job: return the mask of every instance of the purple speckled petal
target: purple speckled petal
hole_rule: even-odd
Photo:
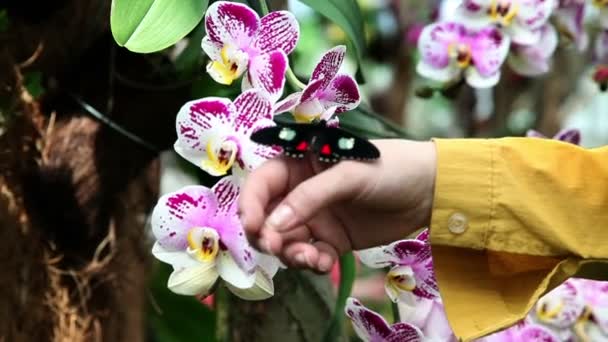
[[[583,52],[587,47],[589,39],[584,26],[585,8],[585,1],[560,1],[560,6],[553,13],[556,24],[559,29],[568,39],[572,40],[580,52]]]
[[[223,178],[214,185],[211,190],[214,194],[216,198],[217,206],[217,213],[229,215],[233,214],[233,211],[236,211],[235,205],[240,191],[238,182],[232,176],[228,176]]]
[[[266,146],[254,143],[246,144],[243,153],[243,158],[245,165],[242,166],[246,171],[250,172],[261,165],[262,163],[279,155],[282,151],[281,147],[275,146]]]
[[[608,30],[602,30],[597,36],[595,41],[594,52],[594,58],[596,63],[603,64],[608,63]]]
[[[272,119],[273,115],[273,105],[266,92],[260,89],[252,89],[244,92],[235,99],[234,104],[238,114],[235,120],[234,125],[235,131],[248,137],[252,132],[258,121],[265,119]]]
[[[519,0],[518,3],[520,7],[517,13],[516,20],[519,24],[531,30],[537,29],[541,27],[546,23],[555,7],[556,3],[555,0]]]
[[[350,75],[336,75],[334,78],[325,90],[320,94],[319,99],[325,108],[336,107],[335,114],[339,114],[353,109],[357,107],[361,101],[361,97],[357,83]]]
[[[397,323],[391,326],[392,332],[386,337],[384,341],[389,342],[420,342],[424,340],[424,336],[420,330],[412,324],[404,323]]]
[[[202,49],[212,61],[221,61],[222,59],[221,55],[221,51],[223,47],[221,43],[211,40],[210,36],[206,36],[202,39],[201,43],[201,47]]]
[[[309,83],[306,87],[302,92],[302,95],[300,99],[300,104],[306,102],[310,101],[314,99],[317,99],[320,92],[323,89],[324,85],[324,81],[322,80],[314,80],[309,82]]]
[[[277,50],[266,54],[262,54],[257,56],[250,61],[248,73],[249,81],[254,88],[260,88],[264,90],[269,94],[272,101],[275,102],[281,97],[285,81],[285,74],[287,69],[288,63],[287,57],[283,51]]]
[[[232,102],[228,99],[211,97],[186,103],[178,112],[176,120],[177,140],[174,146],[176,152],[184,158],[194,164],[200,167],[203,159],[207,158],[206,151],[206,146],[210,139],[215,136],[224,136],[232,131],[232,123],[236,115],[236,110]]]
[[[491,0],[464,0],[461,5],[463,10],[467,12],[469,14],[477,15],[481,14],[485,14],[484,10],[487,10],[488,8],[491,4]]]
[[[292,111],[300,102],[301,96],[302,96],[302,92],[297,92],[287,96],[287,97],[276,104],[274,112],[277,114],[288,112]]]
[[[444,23],[436,23],[425,27],[420,36],[418,45],[420,52],[422,61],[427,64],[435,68],[442,69],[447,67],[450,63],[450,58],[448,48],[451,44],[465,42],[465,38],[467,34],[465,27],[461,24],[450,22]]]
[[[211,41],[221,44],[222,46],[226,44],[233,45],[239,48],[248,47],[260,28],[260,20],[258,16],[255,12],[245,5],[231,2],[220,1],[212,4],[207,10],[205,19],[206,31],[208,36]]]
[[[580,130],[576,129],[563,129],[556,134],[553,139],[578,145],[580,144],[581,136]]]
[[[153,211],[151,220],[152,230],[154,235],[158,241],[159,245],[169,251],[185,251],[187,247],[187,236],[188,232],[191,228],[208,226],[209,220],[215,213],[217,206],[215,196],[211,190],[202,186],[188,186],[175,192],[164,195],[159,200]]]
[[[389,325],[383,317],[365,307],[357,300],[353,298],[348,298],[345,308],[345,314],[351,319],[354,329],[359,337],[365,341],[384,341],[384,338],[390,335],[392,331]]]
[[[424,229],[423,231],[419,233],[416,237],[416,240],[422,241],[423,242],[428,243],[429,239],[430,230],[428,229]]]
[[[548,342],[559,342],[563,340],[560,337],[547,328],[543,326],[539,325],[529,325],[522,328],[516,341],[525,341]]]
[[[297,44],[299,37],[299,25],[294,15],[286,11],[276,11],[268,14],[261,19],[261,24],[258,35],[255,40],[255,46],[263,52],[269,52],[280,49],[287,54],[291,53]]]
[[[575,285],[570,282],[565,282],[541,298],[536,304],[535,312],[537,319],[545,324],[559,328],[566,328],[572,326],[578,319],[585,309],[585,301]]]
[[[470,38],[470,44],[473,64],[481,76],[487,77],[496,74],[500,69],[506,58],[509,51],[510,42],[508,37],[504,35],[496,28],[491,27],[480,30],[475,36]]]
[[[433,265],[431,259],[422,265],[418,265],[413,267],[416,280],[416,286],[412,292],[415,296],[421,298],[430,299],[434,299],[439,298],[440,293],[439,292],[437,281],[434,275],[433,269]]]
[[[540,29],[541,37],[540,41],[536,44],[532,45],[526,45],[512,44],[511,51],[508,62],[511,68],[518,74],[526,76],[536,76],[549,72],[551,65],[551,58],[557,47],[558,43],[558,33],[551,24],[547,24]]]
[[[406,240],[401,240],[388,245],[385,249],[386,253],[392,256],[396,265],[413,265],[425,262],[431,258],[431,254],[430,245],[421,241],[413,239],[408,239]]]
[[[343,62],[344,58],[346,54],[346,47],[341,45],[333,48],[328,51],[323,55],[313,71],[311,77],[310,81],[323,80],[323,87],[324,89],[335,76],[339,70]]]

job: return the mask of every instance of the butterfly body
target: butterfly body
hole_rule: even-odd
[[[303,158],[307,153],[311,153],[317,156],[320,161],[329,163],[333,163],[343,160],[373,160],[379,158],[380,154],[378,150],[372,143],[365,139],[339,128],[328,126],[326,122],[323,120],[307,124],[277,124],[277,126],[269,127],[258,130],[251,137],[252,141],[260,144],[274,146],[280,146],[286,156],[297,158]]]

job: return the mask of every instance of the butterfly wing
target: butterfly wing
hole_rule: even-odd
[[[305,153],[310,150],[312,137],[313,137],[314,126],[307,124],[279,124],[275,126],[263,128],[253,133],[250,140],[263,145],[272,146],[279,146],[282,148],[285,155],[296,158],[303,158]]]
[[[322,127],[316,137],[313,150],[319,156],[319,160],[325,162],[337,162],[344,159],[357,160],[374,160],[380,158],[380,153],[376,146],[366,139],[339,128],[333,127]]]

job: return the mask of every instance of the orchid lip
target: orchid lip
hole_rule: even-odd
[[[514,18],[518,14],[519,8],[518,3],[512,4],[508,1],[502,0],[493,0],[490,7],[489,14],[492,19],[496,22],[501,22],[499,23],[505,26],[509,26]]]
[[[471,64],[472,58],[472,53],[471,48],[467,44],[457,43],[453,43],[448,46],[448,52],[452,58],[454,58],[461,69],[467,68]]]
[[[398,291],[413,291],[416,287],[416,280],[414,276],[413,270],[408,266],[400,266],[392,269],[387,275],[388,281],[391,287]]]
[[[187,253],[197,260],[204,263],[214,262],[219,251],[219,237],[216,231],[210,228],[193,227],[188,233],[187,238],[188,246]]]
[[[238,62],[234,61],[231,57],[231,50],[234,48],[230,45],[226,43],[220,51],[221,61],[211,61],[208,66],[208,68],[213,70],[220,76],[217,81],[221,81],[220,83],[227,85],[231,85],[240,75]],[[232,53],[238,53],[238,51]]]
[[[204,166],[210,167],[212,169],[220,175],[226,174],[229,169],[231,168],[235,161],[238,153],[238,146],[235,141],[229,140],[228,139],[223,141],[218,151],[216,152],[213,146],[213,139],[211,138],[207,144],[206,149],[208,160],[203,161]]]
[[[554,307],[553,308],[549,308],[547,303],[543,303],[539,308],[537,311],[537,315],[539,319],[545,321],[549,321],[555,318],[561,312],[563,307],[564,307],[564,304],[561,300],[560,303]]]

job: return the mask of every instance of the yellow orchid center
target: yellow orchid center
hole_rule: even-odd
[[[400,266],[396,269],[394,269],[388,272],[387,277],[388,284],[396,291],[413,291],[416,287],[416,281],[411,270],[408,266],[409,272],[405,272],[404,273]]]
[[[608,4],[608,0],[593,0],[593,5],[599,8],[606,7]]]
[[[324,110],[324,108],[320,101],[316,98],[313,98],[299,104],[295,107],[293,115],[296,122],[301,123],[310,123],[319,118],[320,118]]]
[[[190,230],[187,237],[188,247],[188,253],[198,260],[205,263],[214,262],[219,250],[219,236],[214,230],[195,227]]]
[[[588,324],[592,319],[592,311],[590,307],[586,306],[584,311],[578,319],[574,326],[574,329],[573,329],[578,341],[584,342],[588,342],[592,341],[588,334],[586,330]]]
[[[457,64],[460,68],[464,69],[470,66],[472,59],[472,52],[470,46],[466,44],[458,43],[453,43],[448,46],[448,51],[449,55],[456,60]]]
[[[507,0],[492,0],[490,7],[489,14],[493,21],[499,23],[504,26],[509,26],[514,18],[518,14],[519,8],[519,4],[513,1]]]
[[[293,115],[296,122],[299,123],[310,123],[312,122],[316,119],[320,117],[320,114],[312,115],[306,114],[299,112],[296,110]]]
[[[560,300],[556,305],[552,305],[548,302],[545,302],[538,306],[536,312],[538,318],[543,321],[550,321],[559,315],[564,307],[564,303]]]
[[[235,162],[238,152],[238,146],[234,141],[228,140],[224,140],[218,149],[214,148],[213,140],[209,140],[206,146],[207,159],[203,161],[203,167],[206,169],[213,169],[217,175],[225,175]]]
[[[220,54],[221,58],[221,61],[214,61],[210,62],[209,68],[213,70],[219,77],[215,78],[217,82],[227,85],[231,85],[233,81],[239,77],[239,71],[238,64],[230,58],[230,52],[232,48],[230,45],[225,45],[221,50]]]

